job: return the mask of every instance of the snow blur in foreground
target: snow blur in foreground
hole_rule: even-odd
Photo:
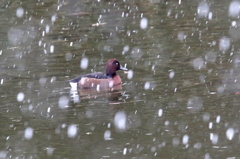
[[[240,12],[240,1],[237,1],[235,0],[230,3],[228,13],[229,17],[232,17],[237,18],[239,16]]]
[[[68,136],[68,137],[73,138],[77,135],[78,129],[76,124],[73,124],[69,125],[67,132]]]
[[[18,92],[17,99],[18,102],[22,102],[23,101],[25,96],[23,92],[20,92],[19,94]]]
[[[22,7],[18,7],[20,8],[17,8],[16,13],[16,15],[18,18],[22,18],[24,14],[24,9]]]
[[[58,104],[61,109],[65,109],[66,108],[70,106],[68,106],[69,102],[69,98],[66,96],[61,96],[59,99]]]
[[[228,128],[226,132],[226,136],[228,140],[232,140],[235,134],[235,132],[233,128]]]
[[[208,4],[209,3],[204,2],[200,2],[197,9],[197,13],[200,18],[206,18],[208,15],[210,8]]]
[[[84,70],[87,69],[89,61],[88,62],[88,58],[84,57],[86,58],[82,58],[80,65],[80,68]]]
[[[140,22],[140,28],[142,29],[146,29],[148,26],[148,22],[147,18],[142,18]]]
[[[117,130],[121,131],[125,131],[126,129],[127,116],[126,116],[125,112],[121,111],[119,112],[117,112],[114,117],[114,124]]]
[[[28,127],[27,129],[26,127],[24,134],[24,138],[29,140],[30,139],[33,137],[34,129],[30,127]]]

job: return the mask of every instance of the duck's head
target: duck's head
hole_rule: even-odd
[[[106,64],[106,75],[112,77],[116,75],[116,71],[121,70],[127,71],[128,69],[122,66],[121,65],[119,61],[115,59],[109,59]]]

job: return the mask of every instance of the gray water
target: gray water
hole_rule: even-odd
[[[240,56],[239,46],[240,32],[239,28],[240,2],[219,0],[201,1],[150,0],[140,1],[77,1],[67,0],[58,2],[53,0],[43,1],[9,1],[5,0],[0,2],[0,60],[1,64],[0,69],[0,158],[140,158],[236,158],[240,157],[239,151],[240,139],[239,135],[240,87],[240,66],[239,62]],[[111,58],[116,58],[129,69],[130,73],[118,72],[123,82],[120,89],[113,91],[107,91],[95,92],[83,90],[72,92],[70,86],[66,81],[79,75],[97,71],[104,71],[106,61]],[[82,59],[88,60],[81,64]]]

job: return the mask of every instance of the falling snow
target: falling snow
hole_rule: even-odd
[[[226,132],[226,136],[228,140],[232,140],[234,136],[235,132],[233,128],[228,128]]]
[[[87,69],[88,65],[88,61],[89,63],[88,58],[84,57],[83,59],[82,57],[80,64],[80,68],[84,70],[85,69]]]
[[[194,59],[192,62],[192,64],[195,70],[199,70],[204,68],[205,67],[205,63],[203,59],[199,57],[199,58]]]
[[[235,0],[231,2],[229,6],[228,14],[230,17],[234,17],[237,18],[239,16],[240,12],[240,1]]]
[[[206,153],[204,157],[204,159],[212,159],[209,153]]]
[[[146,90],[150,89],[150,82],[145,82],[144,87],[145,91]]]
[[[54,53],[54,45],[51,45],[50,48],[50,53]]]
[[[53,15],[51,18],[52,23],[54,23],[56,21],[57,17],[57,15]]]
[[[19,7],[16,11],[16,15],[18,18],[22,18],[24,14],[24,9],[20,7],[20,9]]]
[[[147,18],[142,18],[140,22],[140,28],[142,29],[146,29],[148,26],[148,22]]]
[[[187,38],[187,35],[183,32],[178,32],[178,37],[177,35],[178,40],[183,41]]]
[[[49,156],[53,155],[53,153],[55,149],[56,148],[48,147],[46,149],[48,157]]]
[[[136,60],[138,60],[142,58],[143,54],[142,50],[140,48],[136,47],[134,47],[131,51],[131,57]]]
[[[46,33],[49,33],[50,31],[50,26],[48,25],[46,25],[45,30]]]
[[[126,52],[128,52],[130,48],[129,47],[127,44],[126,47],[125,45],[122,52],[123,56]]]
[[[47,78],[43,77],[42,76],[39,80],[39,84],[42,86],[44,86],[46,84],[47,80]]]
[[[122,131],[126,130],[126,127],[127,117],[125,113],[126,112],[120,111],[116,113],[114,117],[114,124],[117,130]]]
[[[213,13],[211,12],[209,12],[208,17],[209,20],[212,20],[213,17]]]
[[[126,155],[127,151],[127,148],[124,148],[123,151],[123,155]]]
[[[70,125],[68,126],[68,130],[67,131],[68,137],[73,138],[77,135],[78,129],[77,125],[75,124]]]
[[[172,141],[173,146],[178,146],[180,143],[180,139],[178,137],[174,137]]]
[[[213,123],[211,122],[209,122],[209,129],[212,129],[213,127]]]
[[[219,50],[224,52],[228,50],[230,48],[230,44],[231,44],[230,38],[223,36],[225,37],[221,37],[219,41]]]
[[[132,70],[129,70],[127,76],[128,79],[132,79],[133,78],[133,74],[134,74]]]
[[[104,140],[111,140],[111,131],[110,130],[106,130],[104,133]]]
[[[27,129],[26,127],[24,134],[24,138],[29,140],[30,139],[33,137],[34,129],[30,127],[28,127]]]
[[[161,117],[163,115],[163,111],[164,110],[160,109],[158,111],[158,116]]]
[[[15,45],[21,43],[19,42],[23,42],[24,39],[23,30],[16,28],[10,28],[8,32],[8,40],[10,43]]]
[[[68,61],[72,60],[72,53],[66,53],[65,56],[66,61]]]
[[[0,159],[4,159],[7,158],[7,153],[9,152],[5,151],[0,151]]]
[[[210,139],[212,143],[213,144],[217,144],[218,142],[218,138],[219,138],[217,134],[211,133],[210,134]]]
[[[22,92],[21,92],[17,94],[17,100],[18,102],[22,102],[24,100],[25,94]]]
[[[221,117],[218,115],[216,118],[216,123],[220,123]]]
[[[59,98],[58,105],[61,109],[64,109],[68,107],[69,102],[69,98],[66,96],[62,96]]]
[[[210,114],[208,113],[204,113],[203,117],[203,121],[206,122],[208,122],[210,119]]]
[[[191,112],[197,112],[201,110],[203,106],[203,101],[201,97],[191,97],[193,98],[189,98],[187,103],[187,107],[190,111],[191,109]]]
[[[174,77],[175,73],[173,70],[170,70],[169,73],[169,78],[172,79]]]
[[[189,136],[188,135],[184,135],[182,139],[182,143],[185,145],[188,144],[189,140]]]
[[[205,60],[209,62],[216,62],[217,54],[218,53],[214,52],[210,51],[211,52],[207,52],[207,54],[205,56]]]
[[[201,18],[203,18],[207,17],[210,9],[208,3],[204,2],[200,2],[197,9],[198,16]]]

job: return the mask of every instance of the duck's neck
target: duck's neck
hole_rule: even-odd
[[[117,75],[116,73],[111,73],[113,74],[106,73],[107,76],[111,78]]]

